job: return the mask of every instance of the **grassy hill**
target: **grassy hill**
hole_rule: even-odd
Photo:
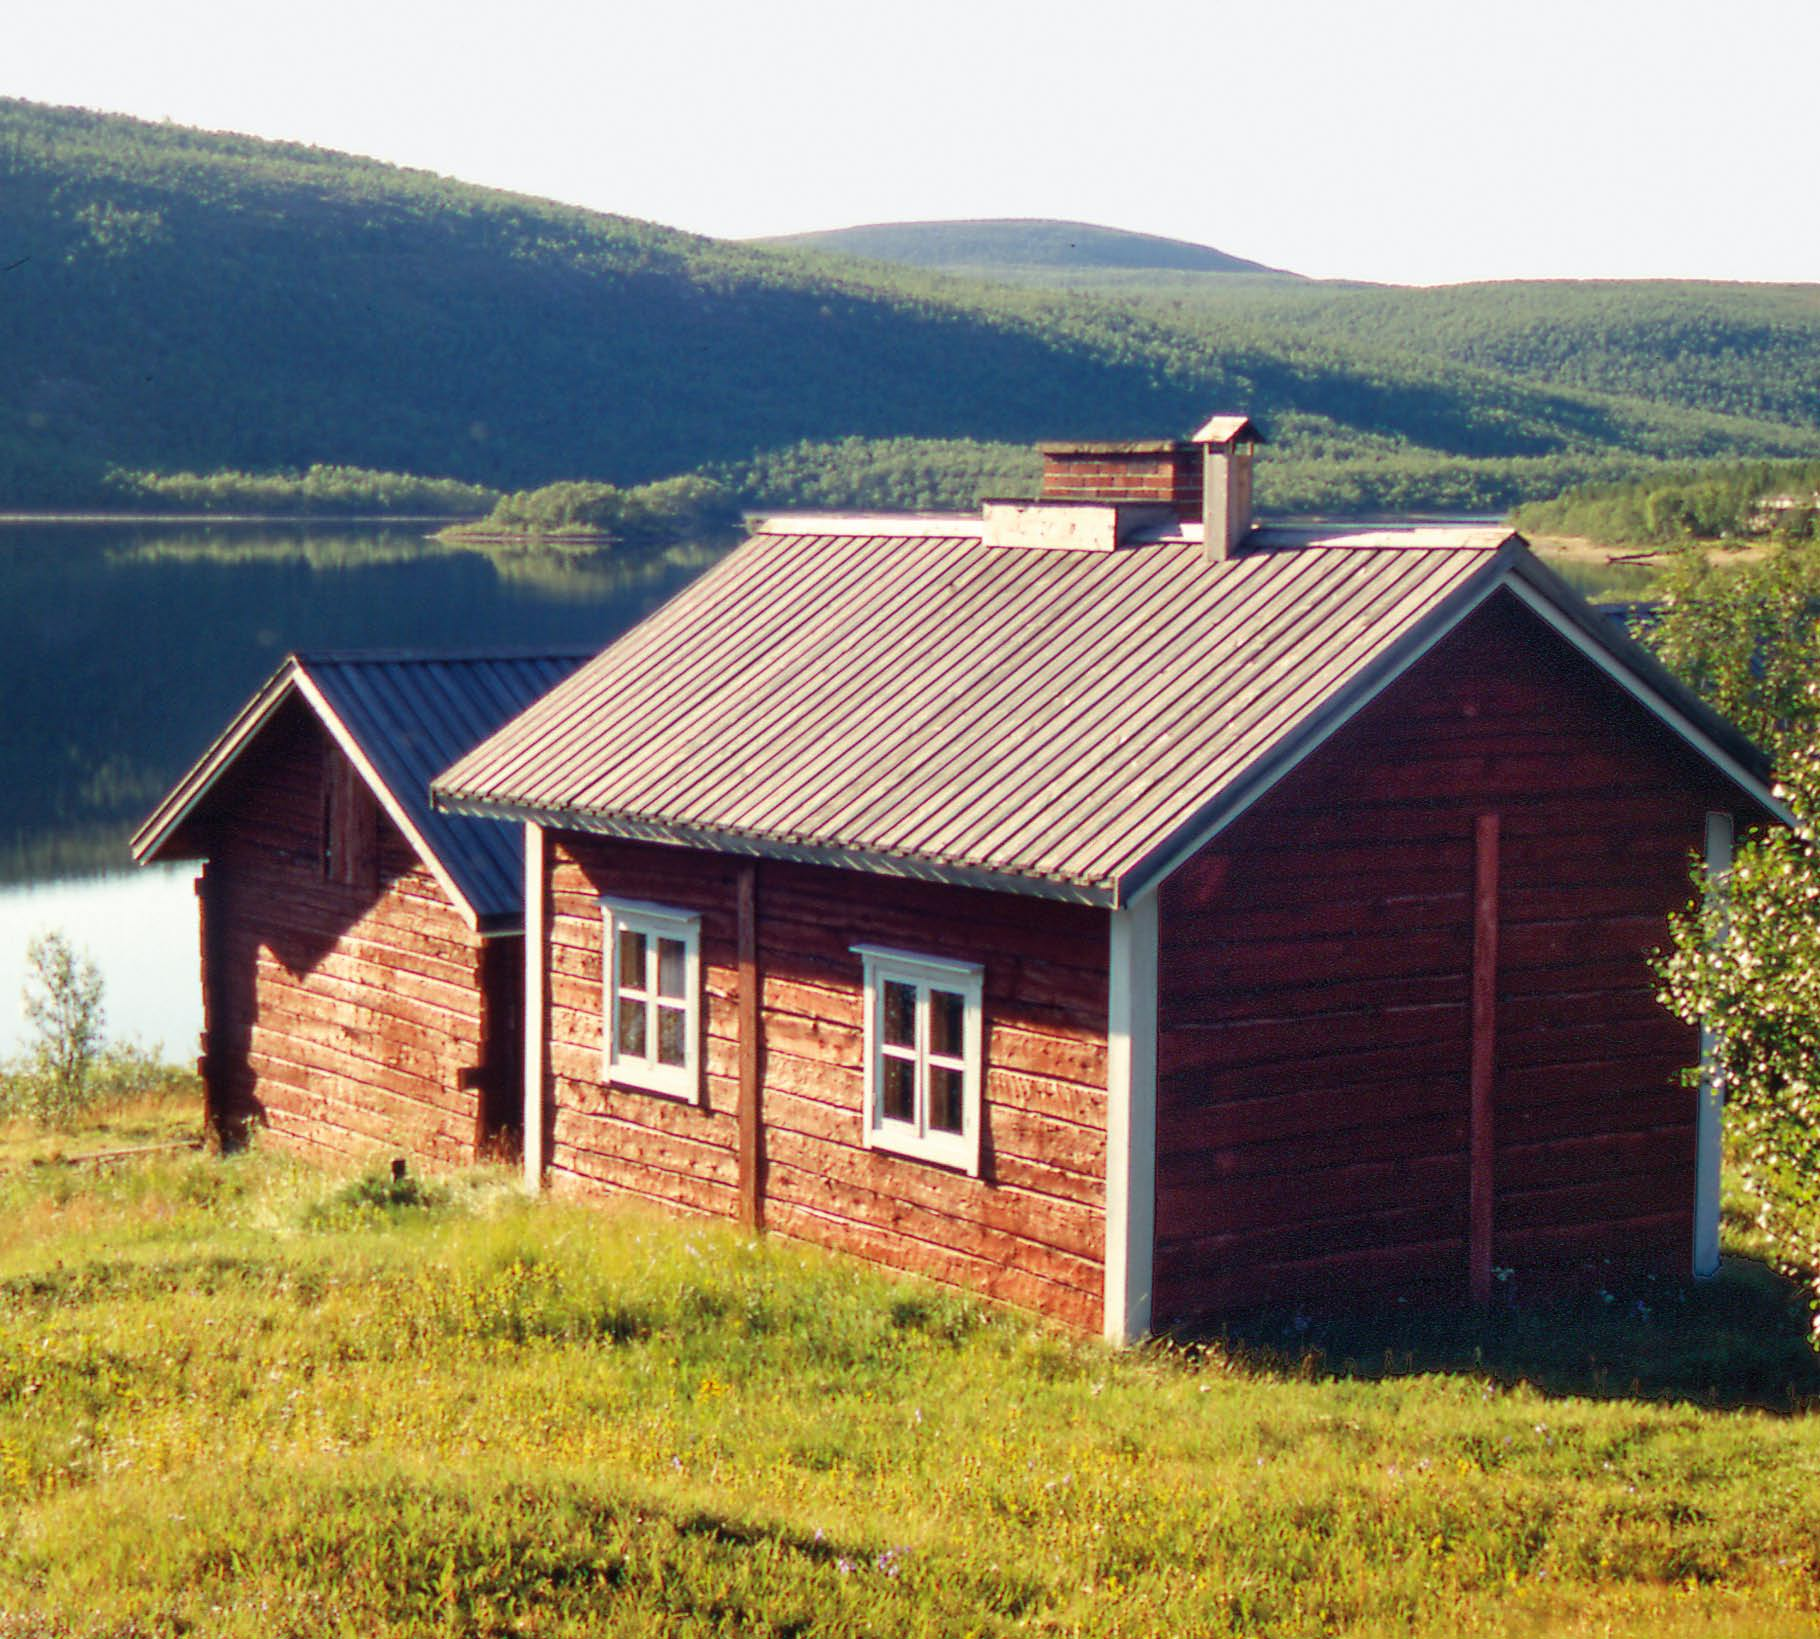
[[[1114,1352],[964,1296],[729,1227],[526,1197],[506,1174],[341,1178],[264,1154],[156,1156],[123,1166],[58,1166],[43,1135],[0,1127],[0,1632],[9,1635],[586,1635],[1100,1635],[1441,1636],[1507,1634],[1791,1639],[1820,1632],[1820,1423],[1802,1306],[1761,1265],[1735,1255],[1715,1282],[1617,1291],[1568,1309],[1436,1322],[1398,1313],[1354,1334],[1280,1320],[1264,1338]],[[159,1135],[150,1107],[59,1141],[69,1156]]]
[[[1197,243],[1083,223],[1042,219],[991,219],[877,224],[784,236],[755,242],[778,248],[812,251],[945,271],[986,272],[999,269],[1123,270],[1294,275]]]
[[[791,472],[825,500],[851,476],[864,489],[913,449],[951,494],[1037,437],[1135,437],[1185,430],[1216,406],[1248,409],[1273,439],[1260,487],[1267,505],[1492,506],[1631,471],[1649,460],[1820,454],[1820,406],[1813,398],[1820,323],[1795,292],[1774,323],[1663,289],[1674,345],[1658,326],[1597,344],[1598,313],[1577,316],[1570,383],[1549,320],[1552,287],[1515,287],[1517,305],[1501,327],[1442,311],[1425,331],[1419,292],[1388,293],[1388,308],[1351,305],[1374,294],[1236,274],[1219,300],[1205,294],[1216,276],[1161,268],[1132,275],[1194,284],[1098,295],[952,279],[932,272],[715,241],[309,148],[0,100],[0,505],[83,503],[148,494],[108,472],[293,472],[314,464],[441,477],[510,490],[575,477],[629,484],[705,469],[757,485]],[[940,441],[994,446],[943,468]],[[790,502],[792,494],[745,488],[749,501]],[[152,485],[153,499],[200,489]]]

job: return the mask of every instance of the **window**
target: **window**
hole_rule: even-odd
[[[603,898],[604,927],[603,980],[606,1079],[689,1101],[699,1100],[701,1088],[699,914],[660,906]]]
[[[870,1146],[978,1173],[981,1135],[982,1021],[983,969],[977,964],[955,962],[871,946],[855,946],[864,963],[865,1141]]]

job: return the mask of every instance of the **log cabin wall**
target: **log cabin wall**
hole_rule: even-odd
[[[1085,1328],[1099,1326],[1104,1242],[1107,916],[1087,908],[831,869],[553,833],[550,936],[551,1096],[554,1112],[548,1176],[555,1188],[626,1193],[672,1208],[730,1217],[739,1215],[738,904],[740,871],[756,871],[756,954],[760,985],[760,1214],[767,1229],[993,1295]],[[861,960],[850,947],[863,941],[985,965],[982,1175],[976,1179],[933,1164],[864,1147]],[[706,1095],[700,1107],[602,1080],[602,894],[700,912],[704,988]]]
[[[323,863],[324,808],[349,801],[338,774],[358,779],[311,710],[295,699],[282,707],[210,797],[201,825],[208,859],[201,886],[207,977],[205,1070],[214,1122],[229,1137],[250,1123],[264,1126],[268,1140],[292,1151],[355,1158],[401,1154],[438,1166],[474,1160],[488,1051],[483,1020],[482,961],[511,964],[510,952],[485,956],[486,943],[473,933],[383,809],[372,810],[374,865],[361,882],[336,882],[332,874],[363,876]],[[509,1078],[517,1044],[493,1041],[494,1073]]]
[[[1646,956],[1666,939],[1666,912],[1686,904],[1706,810],[1739,808],[1742,800],[1591,664],[1499,593],[1222,836],[1167,880],[1161,901],[1156,1312],[1159,1323],[1251,1306],[1410,1297],[1459,1302],[1468,1286],[1469,1116],[1476,819],[1499,814],[1490,1262],[1520,1297],[1633,1259],[1685,1275],[1691,1252],[1696,1100],[1680,1073],[1698,1059],[1697,1035],[1658,1005]]]

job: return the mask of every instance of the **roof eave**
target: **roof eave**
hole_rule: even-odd
[[[134,833],[128,845],[136,865],[159,859],[174,834],[294,688],[299,667],[297,656],[289,656],[248,701]]]
[[[1513,588],[1524,601],[1619,683],[1778,823],[1794,826],[1796,817],[1773,790],[1773,765],[1770,755],[1673,675],[1650,650],[1592,610],[1582,596],[1532,553],[1525,552],[1512,571]]]
[[[1116,889],[1110,883],[1000,870],[964,862],[681,823],[615,813],[515,803],[436,786],[431,794],[434,807],[446,813],[544,826],[551,829],[852,870],[872,874],[1108,908],[1116,903]]]

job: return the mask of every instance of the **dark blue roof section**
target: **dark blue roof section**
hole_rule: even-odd
[[[430,781],[580,667],[593,651],[443,655],[417,654],[298,655],[295,663],[309,676],[485,926],[522,919],[523,854],[520,826],[438,812],[430,803]]]

